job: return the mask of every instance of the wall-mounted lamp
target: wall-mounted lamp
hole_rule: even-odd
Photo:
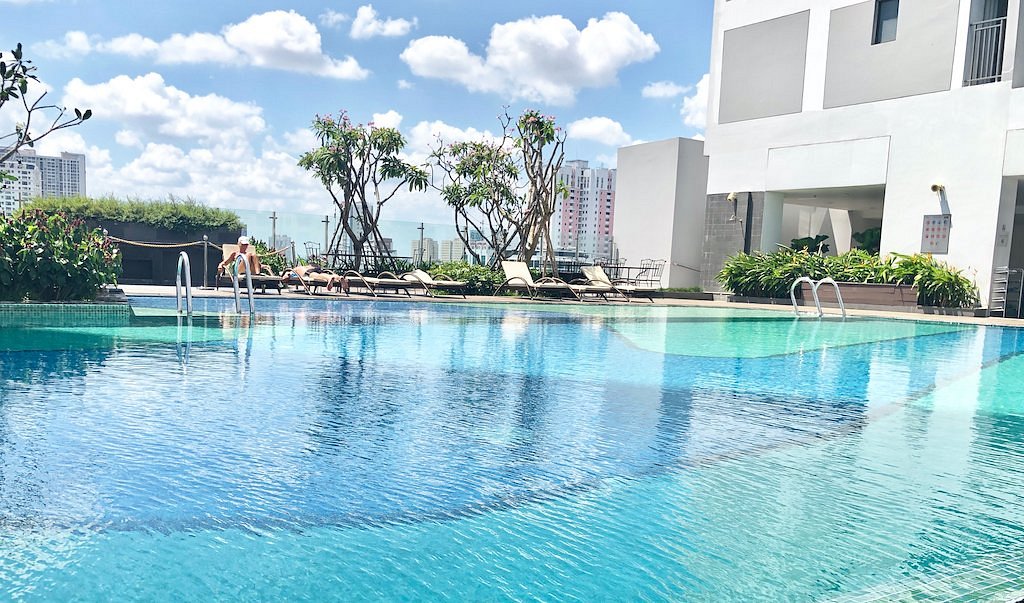
[[[729,222],[733,222],[738,219],[737,214],[738,204],[737,197],[737,193],[731,192],[727,197],[728,202],[732,203],[732,215],[728,219]]]
[[[944,184],[937,183],[931,185],[931,191],[937,193],[944,192],[945,188]]]

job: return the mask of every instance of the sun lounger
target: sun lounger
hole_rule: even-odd
[[[627,301],[631,301],[632,297],[639,296],[646,297],[649,301],[653,303],[652,293],[658,291],[657,287],[638,284],[624,280],[611,280],[600,265],[581,267],[581,270],[588,283],[592,285],[609,287],[612,291],[624,297]]]
[[[281,278],[270,273],[268,267],[263,266],[263,272],[251,274],[251,279],[252,285],[254,290],[259,289],[262,293],[266,293],[266,288],[271,287],[281,293],[283,287]],[[215,290],[222,286],[228,287],[233,286],[231,275],[226,272],[218,272],[215,278]],[[239,246],[234,244],[224,244],[222,250],[222,259],[225,260],[233,253],[239,251]],[[228,269],[233,270],[234,266],[229,266]]]
[[[434,297],[434,291],[443,290],[459,294],[465,299],[466,296],[464,292],[468,284],[466,281],[457,281],[445,275],[441,274],[435,277],[425,271],[417,269],[410,272],[404,273],[399,277],[423,288],[424,292],[429,296]]]
[[[503,289],[525,291],[532,300],[544,293],[564,295],[568,293],[580,301],[584,300],[584,295],[591,294],[601,296],[612,289],[601,285],[585,285],[571,284],[554,277],[545,277],[534,281],[526,263],[517,261],[501,261],[502,267],[507,280],[495,290],[494,295],[498,295]]]
[[[309,294],[317,294],[317,289],[323,288],[329,290],[340,291],[348,295],[347,284],[342,276],[330,271],[314,266],[304,265],[306,266],[297,266],[285,272],[282,282],[286,285],[295,286]]]
[[[376,277],[371,277],[365,276],[354,270],[350,270],[345,272],[343,276],[347,279],[350,288],[360,288],[367,291],[376,297],[379,291],[384,292],[393,291],[397,294],[401,292],[411,297],[408,288],[415,286],[411,281],[400,278],[391,272],[382,272]]]

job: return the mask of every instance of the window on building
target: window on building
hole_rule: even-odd
[[[878,44],[892,41],[896,39],[899,4],[899,0],[876,0],[875,5],[875,12],[873,36],[872,44]]]

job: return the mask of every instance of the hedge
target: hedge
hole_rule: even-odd
[[[149,201],[134,199],[123,200],[111,197],[98,198],[78,197],[36,199],[26,206],[24,211],[41,210],[49,214],[60,211],[77,218],[113,221],[127,223],[138,223],[177,232],[191,232],[224,228],[235,230],[245,227],[238,215],[231,211],[210,207],[191,199],[179,199],[171,195],[167,201]]]

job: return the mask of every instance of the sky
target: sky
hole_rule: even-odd
[[[93,109],[93,118],[81,126],[56,133],[36,145],[40,153],[85,152],[88,195],[160,199],[172,194],[227,208],[319,213],[330,211],[331,201],[321,184],[296,165],[299,155],[318,144],[308,127],[315,116],[346,111],[354,121],[398,128],[408,141],[405,153],[409,162],[423,163],[437,141],[472,140],[501,133],[497,115],[532,108],[554,116],[567,133],[566,159],[586,159],[599,166],[615,167],[617,147],[675,137],[702,137],[705,118],[713,0],[543,1],[496,2],[441,0],[355,2],[264,0],[230,1],[0,0],[0,49],[6,52],[20,42],[35,65],[48,101],[63,106]],[[436,193],[403,193],[387,204],[382,217],[395,220],[449,222],[451,214]],[[19,118],[8,104],[0,114],[0,133],[10,132]]]

